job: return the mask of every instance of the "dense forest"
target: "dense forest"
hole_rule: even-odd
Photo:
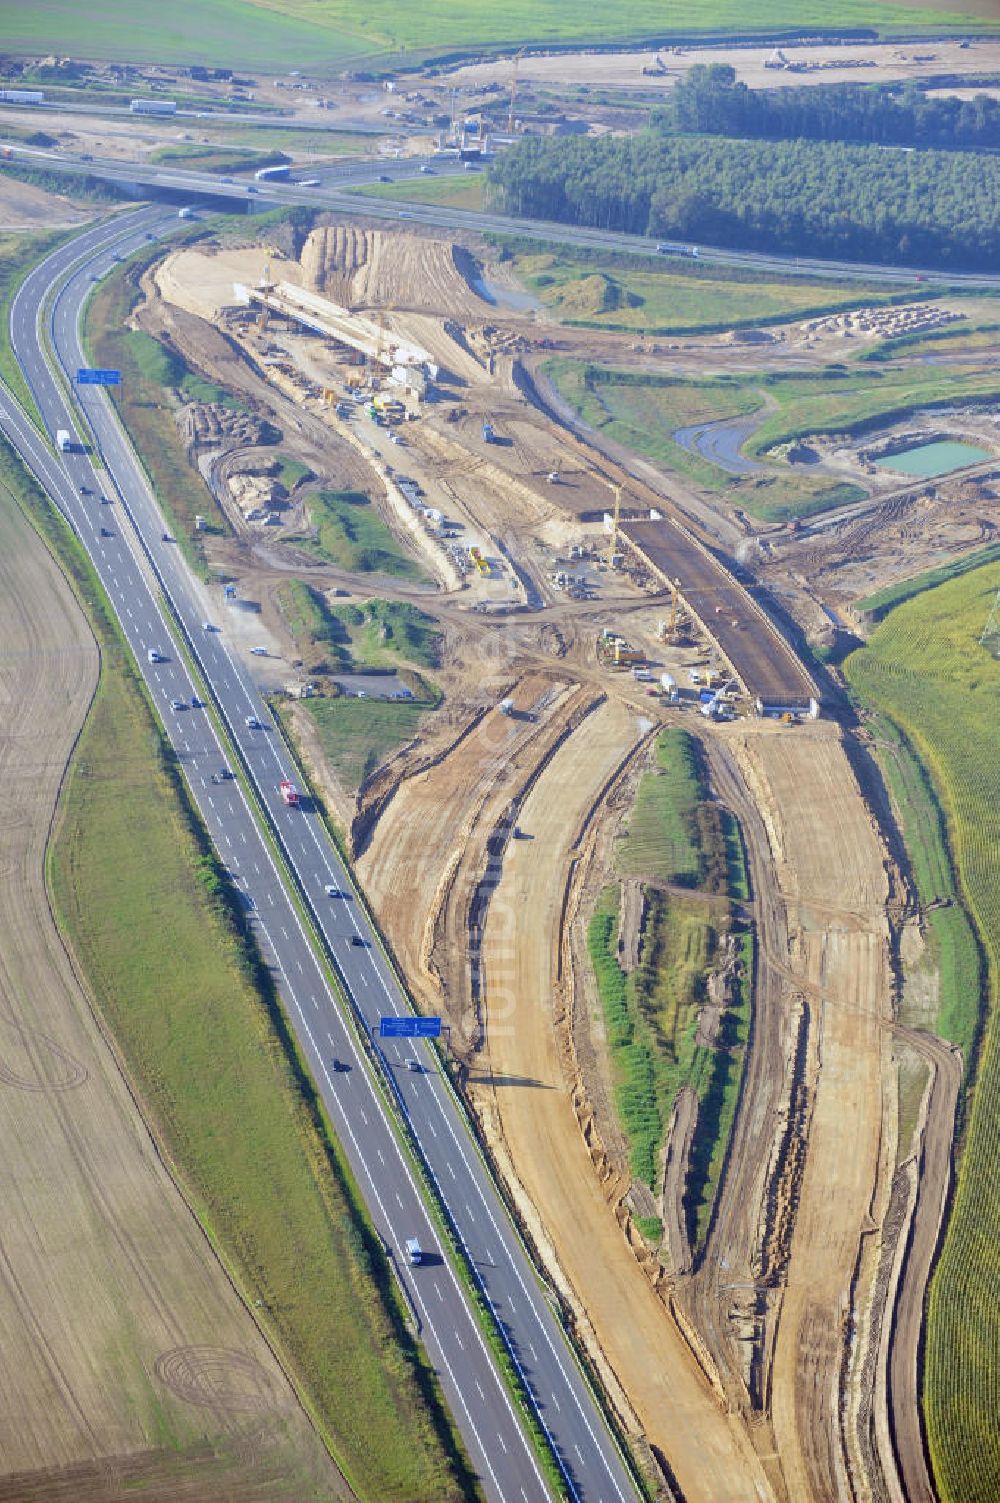
[[[725,64],[697,65],[671,90],[665,105],[654,112],[651,124],[660,131],[710,134],[733,137],[828,140],[928,147],[978,149],[1000,147],[1000,101],[982,93],[967,101],[953,96],[931,97],[909,82],[896,92],[857,85],[788,87],[754,90],[736,81],[735,69]]]
[[[672,136],[652,127],[633,137],[523,138],[493,164],[489,175],[488,202],[503,212],[619,231],[757,250],[955,269],[996,269],[1000,247],[1000,156],[927,150],[906,152],[873,146],[809,141],[737,141],[708,136]]]

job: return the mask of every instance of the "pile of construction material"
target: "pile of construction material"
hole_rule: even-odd
[[[266,420],[244,411],[235,411],[220,404],[191,403],[181,408],[177,415],[177,422],[182,436],[190,447],[220,447],[234,445],[246,446],[276,443],[280,437],[278,430]]]
[[[811,336],[826,334],[847,337],[857,334],[883,338],[888,338],[934,330],[964,319],[966,315],[928,304],[893,306],[870,306],[803,322],[799,327],[801,333]]]

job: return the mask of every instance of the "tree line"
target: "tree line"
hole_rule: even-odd
[[[632,137],[522,138],[491,166],[487,201],[498,211],[602,229],[748,249],[949,269],[995,269],[1000,248],[1000,157],[975,153],[886,151],[877,146],[815,141],[735,141],[712,136],[670,136],[652,127]]]
[[[672,90],[663,106],[654,111],[650,121],[656,130],[673,133],[700,133],[734,137],[825,140],[926,147],[978,149],[1000,148],[1000,101],[982,93],[967,101],[952,96],[931,97],[910,82],[897,90],[848,84],[753,90],[736,80],[735,69],[726,64],[696,65]]]

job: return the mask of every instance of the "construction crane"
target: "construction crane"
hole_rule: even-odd
[[[273,252],[269,247],[268,249],[261,278],[258,284],[259,290],[267,297],[274,291],[275,285],[271,278],[271,268]],[[257,329],[262,334],[266,333],[269,323],[270,311],[265,301],[262,305],[257,322]]]
[[[670,583],[671,593],[671,607],[666,630],[667,640],[673,641],[676,633],[680,592],[680,578],[676,578]]]
[[[607,555],[607,561],[608,567],[613,567],[613,562],[617,552],[617,547],[620,515],[622,486],[608,482],[608,488],[613,490],[615,498],[611,532]]]
[[[515,117],[515,109],[518,87],[518,70],[520,61],[527,48],[523,47],[515,55],[513,60],[510,91],[510,100],[507,127],[507,134],[512,135],[514,131]]]

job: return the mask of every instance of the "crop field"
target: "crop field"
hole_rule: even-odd
[[[516,255],[513,269],[558,319],[573,325],[662,334],[679,334],[746,326],[810,316],[847,307],[890,301],[893,294],[882,285],[790,279],[774,281],[739,272],[730,275],[689,264],[678,269],[678,258],[665,258],[661,264],[644,257],[638,267],[630,257],[531,252]]]
[[[483,200],[484,174],[479,172],[459,175],[450,174],[440,177],[421,177],[387,184],[376,183],[352,190],[362,195],[395,201],[429,204],[481,211],[484,206]]]
[[[1000,1196],[1000,1166],[996,1130],[1000,1107],[1000,1048],[996,1002],[1000,960],[1000,777],[996,757],[996,705],[1000,687],[1000,662],[978,643],[1000,580],[1000,568],[995,563],[932,590],[892,611],[866,646],[845,661],[852,692],[897,723],[925,769],[943,814],[962,893],[982,945],[986,964],[985,988],[976,1023],[981,1031],[980,1051],[950,1221],[931,1286],[928,1306],[924,1400],[931,1458],[943,1503],[991,1503],[1000,1473],[1000,1440],[995,1421],[1000,1398],[1000,1314],[995,1294],[1000,1277],[1000,1256],[992,1229]]]
[[[318,558],[352,572],[379,572],[410,580],[420,580],[423,576],[418,565],[404,550],[371,506],[368,497],[358,492],[322,489],[309,495],[306,505],[315,537],[295,538],[296,545]]]
[[[247,0],[178,0],[167,12],[151,0],[134,0],[126,28],[118,5],[102,0],[85,10],[66,0],[53,0],[43,8],[17,7],[5,19],[5,49],[14,54],[58,52],[96,59],[136,60],[136,35],[142,38],[142,58],[161,62],[216,64],[276,71],[298,67],[322,74],[338,71],[351,56],[389,52],[428,54],[447,49],[475,49],[532,42],[606,41],[724,31],[743,34],[781,28],[827,32],[837,26],[876,29],[882,34],[953,31],[962,27],[995,30],[997,22],[946,8],[836,0],[823,7],[817,0],[766,0],[755,8],[752,23],[741,0],[709,0],[695,14],[679,0],[621,0],[612,7],[598,0],[513,0],[501,7],[478,0],[432,0],[414,10],[386,0],[372,0],[361,10],[349,0],[282,0],[270,7]]]
[[[61,829],[50,859],[56,902],[100,1006],[199,1215],[260,1311],[262,1322],[307,1393],[311,1408],[359,1497],[378,1500],[460,1496],[459,1485],[427,1404],[432,1382],[402,1328],[390,1280],[341,1158],[324,1134],[296,1068],[280,1043],[276,1001],[225,896],[224,878],[191,821],[168,751],[113,637],[108,639],[101,685],[65,788]],[[372,1425],[382,1434],[378,1448],[370,1444]]]

